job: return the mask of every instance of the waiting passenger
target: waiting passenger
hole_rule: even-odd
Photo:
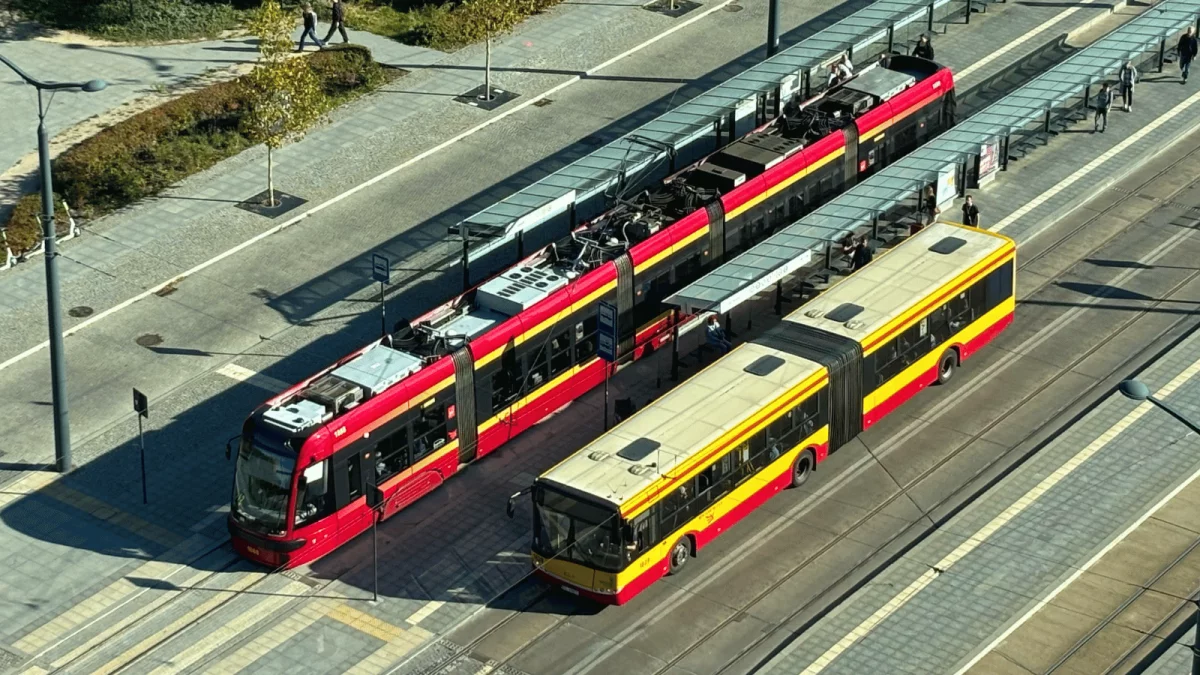
[[[919,38],[918,43],[913,49],[912,54],[913,56],[929,60],[934,60],[934,50],[927,35],[921,34]]]
[[[721,326],[717,315],[710,315],[707,326],[706,325],[707,343],[719,350],[722,354],[726,354],[731,350],[732,346],[731,342],[727,339],[725,331]]]
[[[853,266],[853,270],[857,271],[861,269],[871,262],[873,258],[873,253],[869,244],[865,236],[859,240],[855,249],[852,260]]]
[[[830,64],[827,82],[827,88],[832,88],[841,82],[841,74],[837,64]]]
[[[853,64],[848,53],[843,53],[841,60],[837,63],[837,69],[840,75],[843,80],[851,78],[853,75]]]

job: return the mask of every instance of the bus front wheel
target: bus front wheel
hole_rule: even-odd
[[[797,458],[794,463],[792,471],[792,487],[799,487],[805,483],[811,475],[815,466],[814,456],[811,450],[804,450]]]
[[[672,548],[669,557],[669,566],[668,575],[673,575],[678,573],[686,566],[687,562],[691,555],[691,547],[687,537],[681,537]]]

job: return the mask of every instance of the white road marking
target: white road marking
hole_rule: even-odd
[[[695,23],[720,10],[734,0],[721,0],[720,2],[623,52],[539,94],[532,95],[513,107],[501,112],[437,145],[362,183],[203,262],[122,302],[98,313],[63,331],[63,338],[68,337],[158,292],[167,286],[194,275],[243,250],[391,176],[534,104],[654,44],[662,39]],[[0,363],[0,372],[48,347],[48,339]]]
[[[419,624],[423,620],[428,617],[445,604],[443,601],[430,601],[420,609],[407,618],[405,622],[415,625]]]
[[[1079,4],[1061,12],[1042,24],[1036,29],[1025,34],[955,74],[955,79],[962,82],[972,73],[994,61],[1038,36],[1080,10],[1086,8],[1097,0],[1081,0]],[[1115,11],[1118,7],[1114,7],[1109,12]],[[1102,15],[1093,20],[1103,19]]]
[[[654,614],[645,616],[633,622],[615,636],[606,649],[579,662],[565,675],[584,675],[625,646],[645,627],[670,614],[692,594],[704,589],[727,571],[750,556],[786,527],[817,507],[824,499],[863,474],[874,462],[900,447],[903,443],[955,409],[956,404],[984,386],[999,372],[1019,357],[1030,352],[1068,325],[1075,318],[1095,304],[1105,300],[1104,295],[1087,298],[1026,340],[991,366],[975,375],[966,386],[924,418],[917,419],[869,454],[863,456],[828,483],[759,530],[741,546],[715,561],[702,577],[684,585],[661,603]],[[1148,267],[1177,247],[1181,241],[1191,236],[1194,230],[1184,229],[1169,238],[1138,261]],[[1132,267],[1115,277],[1110,286],[1118,287],[1144,270]]]
[[[1047,191],[1041,194],[1001,220],[991,229],[998,232],[1003,230],[1068,187],[1081,180],[1111,159],[1190,107],[1200,100],[1200,92],[1197,92],[1099,156],[1095,158]]]
[[[935,564],[935,568],[943,573],[981,545],[999,530],[1035,503],[1045,494],[1083,465],[1117,436],[1154,408],[1152,403],[1145,401],[1099,435],[1092,441]],[[802,675],[817,675],[849,648],[867,636],[876,626],[901,608],[936,579],[941,574],[931,568],[893,597],[879,609],[844,636],[804,670]],[[1199,470],[1166,498],[1155,505],[1083,566],[1076,569],[1067,579],[973,659],[960,673],[972,665],[1098,560],[1103,555],[1200,474]],[[1154,395],[1164,399],[1200,372],[1200,359],[1178,375]],[[796,640],[776,658],[781,658],[795,649],[800,644]]]
[[[228,363],[218,368],[215,372],[235,380],[248,383],[273,393],[278,393],[287,389],[290,385],[280,380],[266,376],[244,367],[232,363]]]

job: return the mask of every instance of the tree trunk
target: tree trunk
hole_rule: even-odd
[[[489,102],[492,100],[492,93],[490,83],[490,66],[491,60],[490,56],[491,40],[490,32],[486,37],[485,60],[485,100]]]
[[[268,169],[268,190],[267,201],[269,207],[276,207],[273,185],[273,161],[272,150],[270,146],[268,146],[268,155],[267,159]]]

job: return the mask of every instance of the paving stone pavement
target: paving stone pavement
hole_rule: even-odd
[[[0,641],[0,650],[36,657],[36,663],[55,663],[79,645],[78,641],[55,646],[53,639],[29,651],[10,647],[55,622],[83,620],[97,594],[152,560],[186,569],[178,575],[217,573],[229,565],[229,558],[205,553],[223,540],[220,506],[228,501],[230,469],[210,442],[203,452],[185,444],[186,439],[211,436],[213,420],[238,419],[260,402],[266,392],[248,383],[231,386],[228,378],[210,373],[189,386],[188,395],[166,399],[152,416],[146,435],[151,448],[151,504],[142,506],[136,440],[129,425],[117,426],[90,440],[80,453],[97,457],[86,470],[57,481],[62,487],[46,491],[45,485],[5,485],[5,493],[17,496],[0,504],[0,550],[22,552],[27,558],[0,572],[0,583],[12,588],[46,588],[37,612],[14,610]],[[599,394],[595,391],[398,517],[381,526],[381,590],[387,600],[375,606],[364,603],[370,592],[369,539],[361,538],[303,572],[308,580],[339,579],[321,589],[313,603],[331,603],[300,631],[321,637],[307,641],[309,662],[330,670],[349,669],[368,652],[382,664],[374,673],[400,661],[526,574],[527,512],[510,521],[503,516],[503,498],[528,482],[530,477],[597,434],[580,419],[599,425]],[[194,669],[238,670],[225,662],[226,655],[246,651],[262,669],[272,669],[287,648],[274,628],[290,610],[283,609],[263,619],[261,626],[195,662]],[[663,360],[643,364],[614,382],[614,396],[652,397]],[[1051,148],[1048,152],[1059,153],[1101,153],[1120,137],[1110,133]],[[384,646],[360,635],[318,652],[319,638],[326,641],[356,620],[366,636],[387,635],[394,639]],[[46,579],[36,561],[70,556],[77,577]],[[1003,200],[988,197],[987,217],[1003,217]],[[123,588],[106,608],[129,599],[136,590]],[[1148,103],[1131,120],[1150,118],[1153,104]],[[352,618],[347,607],[383,624]],[[146,592],[136,602],[149,603],[159,595]],[[49,632],[62,636],[71,630],[61,624]],[[219,625],[212,620],[195,631],[200,634]],[[1059,162],[1034,160],[1026,165],[1032,168]],[[91,660],[68,672],[88,672]],[[146,529],[129,514],[162,530]],[[283,353],[300,345],[278,344]],[[196,604],[195,594],[178,593]]]
[[[763,669],[769,673],[949,672],[962,663],[1052,589],[1079,569],[1113,538],[1174,489],[1194,479],[1200,469],[1200,441],[1177,422],[1147,403],[1137,404],[1114,392],[1100,405],[1060,434],[1039,453],[794,641]],[[1200,332],[1182,342],[1138,376],[1158,395],[1189,416],[1200,415]],[[1137,459],[1131,462],[1129,448],[1137,448]]]

